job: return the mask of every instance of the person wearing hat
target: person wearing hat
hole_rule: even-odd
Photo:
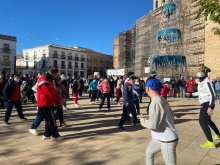
[[[157,79],[151,79],[147,81],[146,86],[146,92],[151,99],[152,100],[149,109],[149,118],[148,120],[144,118],[140,117],[140,121],[142,126],[151,129],[151,134],[152,138],[146,149],[146,164],[149,165],[153,165],[154,163],[154,155],[159,152],[161,151],[165,162],[165,164],[176,165],[176,147],[178,143],[178,134],[176,128],[175,130],[174,122],[174,118],[173,113],[166,99],[161,96],[160,95],[161,82]]]
[[[152,79],[156,79],[156,71],[151,71],[150,74],[151,75],[147,78],[146,83],[150,80]],[[148,115],[149,113],[149,108],[151,103],[151,99],[150,97],[150,101],[148,105],[146,111]]]
[[[213,111],[215,107],[215,93],[213,88],[212,83],[208,78],[208,73],[211,72],[211,69],[205,66],[204,66],[200,68],[197,74],[197,76],[199,79],[198,88],[198,92],[192,93],[186,93],[186,96],[190,96],[190,97],[194,96],[198,96],[201,106],[199,118],[199,122],[202,129],[207,139],[207,141],[203,144],[199,145],[203,148],[216,148],[215,144],[213,141],[213,140],[220,139],[220,133],[214,122],[211,119],[212,114],[213,116]],[[215,133],[215,134],[213,137],[210,130],[210,126],[212,128]]]

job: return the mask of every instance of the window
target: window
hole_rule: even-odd
[[[58,67],[57,62],[57,60],[54,60],[53,62],[53,66],[57,68]]]
[[[54,50],[54,55],[57,55],[57,50]]]
[[[5,53],[10,53],[9,44],[4,44],[4,47],[2,52]]]
[[[29,60],[29,53],[27,52],[26,51],[25,60]]]
[[[43,50],[43,54],[46,54],[46,50]]]
[[[26,69],[28,69],[28,62],[26,62]]]
[[[68,62],[68,68],[71,69],[72,69],[72,63],[70,62]]]
[[[34,68],[38,67],[37,66],[37,62],[35,60],[34,62]]]
[[[42,62],[42,68],[46,68],[46,61],[44,59]]]
[[[34,59],[37,59],[37,51],[34,51]]]
[[[65,65],[65,61],[61,61],[61,69],[65,69],[66,68]]]
[[[155,3],[155,7],[157,10],[158,6],[158,1],[156,1]]]
[[[84,69],[84,63],[81,63],[81,69]]]

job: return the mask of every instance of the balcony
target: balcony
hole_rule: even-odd
[[[73,60],[72,56],[68,56],[68,60]]]
[[[69,64],[68,69],[72,69],[72,66],[70,65]]]
[[[66,69],[66,66],[65,65],[61,65],[61,69]]]
[[[75,60],[78,61],[79,61],[79,57],[75,57]]]
[[[57,64],[53,64],[53,67],[58,68],[58,65]]]
[[[81,58],[81,61],[85,61],[85,58]]]
[[[58,54],[53,54],[52,58],[53,57],[54,58],[58,58]]]
[[[25,69],[29,69],[29,66],[26,66]]]
[[[14,49],[5,48],[1,48],[0,51],[1,53],[10,54],[15,54],[16,52],[16,50]]]
[[[46,65],[43,64],[41,67],[42,68],[46,68]]]
[[[65,55],[61,55],[61,59],[66,59]]]

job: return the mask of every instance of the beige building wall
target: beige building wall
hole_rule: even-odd
[[[119,69],[120,68],[119,63],[119,57],[120,53],[119,44],[119,37],[116,37],[114,40],[114,46],[113,50],[114,48],[113,52],[114,56],[113,54],[113,66],[115,69]]]
[[[210,78],[213,79],[217,77],[220,77],[220,36],[216,35],[214,35],[212,29],[215,27],[219,27],[220,29],[220,25],[215,23],[211,21],[206,21],[205,28],[205,51],[204,64],[212,70],[211,73],[209,73]]]
[[[88,64],[87,71],[87,75],[94,75],[94,72],[100,72],[100,76],[104,76],[105,74],[105,70],[108,69],[112,69],[113,67],[113,56],[93,51],[94,50],[87,49]]]

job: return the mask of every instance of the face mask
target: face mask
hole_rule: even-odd
[[[197,74],[197,78],[198,76],[199,78],[203,76],[202,75],[199,71]]]

